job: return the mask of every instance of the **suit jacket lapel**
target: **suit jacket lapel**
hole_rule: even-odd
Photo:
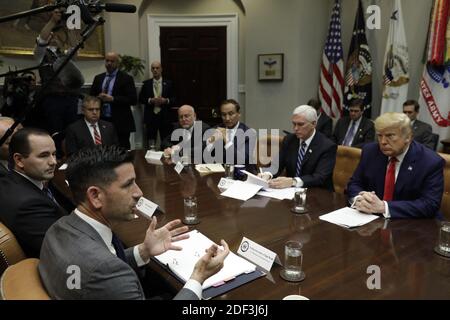
[[[413,143],[411,143],[409,149],[402,162],[396,181],[394,192],[394,199],[396,194],[400,193],[401,190],[407,185],[413,182],[413,178],[415,166],[416,158],[416,151]]]
[[[87,124],[86,121],[82,120],[83,122],[81,127],[82,133],[82,134],[84,137],[85,141],[89,141],[90,146],[95,146],[95,144],[93,140],[92,136],[90,132],[90,129]]]

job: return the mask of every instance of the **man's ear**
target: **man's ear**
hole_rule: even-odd
[[[87,202],[91,204],[95,209],[99,209],[103,207],[104,203],[104,194],[102,190],[98,187],[96,186],[92,186],[87,189],[86,194],[86,198]]]
[[[22,154],[18,153],[14,153],[13,156],[14,165],[23,170],[24,168],[23,159],[25,158]]]

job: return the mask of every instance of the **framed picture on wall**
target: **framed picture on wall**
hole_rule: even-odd
[[[51,12],[43,12],[45,13],[35,14],[25,17],[0,24],[0,54],[19,55],[32,55],[38,34],[51,17]],[[100,58],[104,57],[104,31],[103,26],[97,28],[91,36],[86,42],[84,48],[78,53],[78,57]],[[48,4],[50,0],[17,0],[13,1],[2,1],[2,5],[0,9],[0,17],[18,13],[24,11],[35,9]],[[59,38],[65,43],[68,37],[66,28],[60,28],[56,33]]]
[[[283,81],[283,74],[284,54],[280,53],[273,54],[258,54],[258,81]]]

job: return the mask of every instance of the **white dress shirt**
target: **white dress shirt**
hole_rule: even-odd
[[[88,128],[95,145],[95,141],[94,130],[93,126],[96,126],[97,131],[100,137],[101,138],[102,138],[100,130],[98,123],[93,124],[85,120],[85,122]]]

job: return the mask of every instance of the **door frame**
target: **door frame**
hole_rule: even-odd
[[[226,37],[227,45],[226,60],[227,66],[226,70],[227,78],[227,98],[238,99],[238,72],[239,68],[238,41],[238,14],[200,15],[161,15],[147,14],[148,24],[149,63],[156,60],[160,61],[161,57],[160,42],[160,27],[191,27],[226,26]],[[151,34],[155,36],[150,37]]]

